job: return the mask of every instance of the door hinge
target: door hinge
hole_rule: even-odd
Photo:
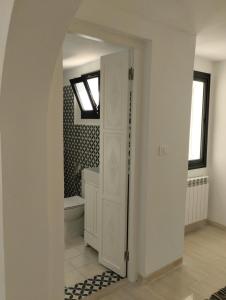
[[[128,261],[129,261],[129,251],[127,251],[129,250],[125,251],[124,256],[125,260]]]
[[[130,68],[129,69],[129,80],[133,80],[134,78],[134,68],[132,67]]]

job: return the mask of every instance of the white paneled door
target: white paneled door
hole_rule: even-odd
[[[101,58],[101,127],[100,150],[100,203],[101,209],[100,232],[100,248],[99,257],[100,263],[114,271],[122,276],[126,276],[126,267],[125,254],[127,243],[127,207],[128,185],[128,139],[129,95],[129,82],[128,73],[130,65],[130,56],[128,51],[125,51],[105,56]]]

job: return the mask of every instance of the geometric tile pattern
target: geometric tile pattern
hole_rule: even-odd
[[[65,291],[64,293],[65,295],[64,300],[73,300],[82,299],[108,286],[121,280],[123,278],[122,277],[112,271],[109,270],[104,272],[100,275],[97,275],[92,278],[88,279],[81,283],[75,284],[74,286],[70,287],[65,287]]]
[[[223,288],[216,293],[211,296],[210,300],[226,300],[226,287],[224,288]]]
[[[91,167],[99,167],[99,149],[100,131],[99,126],[87,125],[74,125],[74,95],[71,86],[64,86],[63,92],[64,106],[63,125],[64,123],[64,197],[69,197],[77,195],[81,196],[81,172],[84,168]]]

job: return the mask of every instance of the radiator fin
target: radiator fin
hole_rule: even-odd
[[[207,219],[208,211],[208,197],[209,183],[208,176],[205,176],[201,177],[189,178],[187,181],[186,205],[185,208],[185,225],[193,224],[194,223]]]

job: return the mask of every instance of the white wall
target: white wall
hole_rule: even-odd
[[[194,37],[182,33],[168,32],[152,39],[152,52],[150,86],[150,97],[148,111],[148,123],[143,125],[148,127],[148,139],[143,142],[143,147],[147,147],[147,156],[143,158],[144,176],[146,176],[146,193],[145,214],[146,222],[145,231],[144,246],[146,251],[145,260],[145,269],[142,271],[143,275],[147,275],[176,260],[183,257],[185,196],[187,173],[188,141],[191,97],[192,75],[194,55]],[[166,156],[158,156],[158,149],[159,145],[166,145],[168,152]]]
[[[2,170],[0,170],[0,300],[5,300],[5,271],[4,252],[4,237],[3,218],[3,212],[2,185]],[[0,138],[0,167],[2,167],[2,163],[1,146],[1,136]]]
[[[49,261],[49,276],[50,280],[49,285],[49,299],[64,299],[64,260],[62,259],[64,256],[64,190],[63,182],[64,180],[63,175],[64,169],[63,160],[64,162],[63,153],[63,111],[62,92],[63,80],[62,57],[60,54],[55,68],[50,88],[50,92],[48,106],[48,117],[47,140],[51,141],[47,146],[48,161],[47,165],[48,169],[47,171],[48,181],[48,198],[49,236],[48,243],[50,256]]]
[[[226,93],[226,89],[225,85],[226,79],[226,61],[215,62],[199,57],[195,57],[195,70],[206,72],[211,74],[211,82],[209,118],[208,150],[207,168],[200,169],[189,171],[189,176],[194,176],[209,175],[210,188],[209,189],[209,213],[208,218],[213,221],[226,226],[226,218],[225,214],[226,208],[226,189],[225,185],[226,171],[226,160],[225,149],[226,145],[225,138],[226,124],[225,115],[226,105],[225,101]]]
[[[57,299],[62,299],[60,277],[53,283],[51,276],[53,269],[51,256],[53,252],[52,243],[61,249],[62,245],[51,229],[57,220],[52,218],[48,213],[53,208],[52,214],[60,217],[60,206],[53,204],[48,192],[55,186],[63,184],[63,174],[49,181],[49,164],[57,163],[58,154],[51,159],[48,143],[56,143],[55,137],[60,140],[60,132],[47,135],[48,121],[47,106],[54,67],[67,25],[75,12],[77,1],[59,1],[47,0],[43,10],[43,2],[32,0],[16,1],[9,35],[2,84],[0,113],[3,149],[3,208],[6,257],[6,286],[7,300],[28,300],[31,294],[34,300],[52,299],[52,288],[56,289]],[[145,88],[147,95],[141,109],[142,126],[145,133],[142,140],[141,167],[142,192],[141,196],[139,232],[141,237],[139,261],[139,272],[145,277],[167,264],[181,257],[183,253],[185,197],[187,172],[188,140],[191,94],[195,39],[193,35],[157,22],[148,22],[138,16],[126,14],[120,11],[111,10],[103,5],[99,7],[93,2],[88,1],[79,14],[80,18],[140,37],[151,40],[147,49],[147,67],[145,81]],[[62,272],[60,251],[54,256],[55,272]],[[168,155],[161,157],[157,155],[158,146],[167,145]]]
[[[190,170],[188,172],[188,177],[192,177],[209,175],[208,169],[209,169],[210,158],[211,142],[212,144],[211,137],[212,117],[213,106],[214,102],[214,94],[213,96],[214,90],[214,62],[208,59],[197,56],[195,56],[194,66],[194,70],[202,72],[210,73],[211,75],[210,95],[209,106],[209,127],[208,136],[207,163],[207,167],[205,168]]]
[[[95,60],[97,61],[90,62],[86,64],[76,67],[75,68],[65,69],[63,73],[64,75],[64,86],[70,85],[70,81],[69,80],[74,78],[79,77],[83,74],[84,74],[100,70],[100,60]],[[100,120],[98,119],[81,119],[81,111],[76,99],[75,98],[74,105],[74,121],[75,125],[100,125]]]
[[[225,116],[226,106],[226,60],[221,62],[215,63],[214,68],[215,82],[214,105],[213,111],[212,132],[212,147],[210,155],[210,166],[209,170],[210,174],[210,184],[209,207],[209,219],[213,221],[221,224],[226,226],[226,187],[225,183],[226,177],[226,141],[225,137],[226,129],[226,120]]]
[[[6,294],[6,300],[26,300],[31,299],[38,300],[63,299],[63,275],[62,231],[56,231],[59,224],[63,224],[63,208],[54,202],[52,191],[60,192],[57,197],[63,198],[63,168],[59,166],[59,161],[63,161],[62,155],[59,160],[58,151],[62,151],[62,130],[54,125],[61,126],[58,113],[62,114],[62,108],[54,109],[55,101],[62,106],[62,79],[56,78],[60,87],[54,94],[54,100],[49,101],[51,87],[56,88],[52,83],[53,73],[59,52],[67,27],[77,8],[78,1],[64,1],[48,0],[44,2],[32,0],[21,1],[17,0],[14,6],[6,45],[1,45],[6,48],[4,60],[2,48],[0,54],[0,61],[5,62],[1,80],[0,109],[0,128],[2,139],[3,212],[4,220],[4,235]],[[6,16],[0,5],[0,20]],[[57,148],[55,153],[50,153],[51,145]],[[10,11],[11,1],[4,1],[6,5]],[[56,174],[49,179],[48,175],[55,170]],[[53,116],[48,113],[49,107],[51,112],[58,112]],[[3,29],[7,35],[7,21]],[[0,260],[0,272],[2,272],[2,260]],[[0,223],[3,219],[0,215]],[[57,165],[57,170],[53,168]]]
[[[101,7],[88,1],[84,1],[79,10],[78,15],[79,19],[98,24],[142,38],[150,40],[146,55],[145,91],[147,96],[141,107],[142,131],[142,152],[140,156],[141,167],[140,176],[140,189],[139,208],[140,212],[139,235],[140,239],[139,246],[139,273],[144,276],[148,275],[183,256],[184,232],[184,218],[187,172],[188,143],[191,96],[195,46],[195,36],[184,32],[175,30],[157,22],[148,22],[135,15],[126,14],[121,11],[105,9],[103,2]],[[158,152],[159,145],[166,145],[168,149],[168,155],[159,157]]]
[[[0,3],[0,29],[1,27],[0,34],[0,88],[0,94],[1,92],[2,75],[3,69],[3,65],[4,61],[7,38],[9,26],[14,0],[2,0]],[[0,300],[5,300],[5,274],[4,251],[4,238],[3,217],[3,206],[2,183],[2,164],[1,141],[1,135],[0,137]]]
[[[78,77],[82,75],[83,74],[100,70],[100,60],[98,59],[99,60],[92,61],[77,67],[73,68],[64,69],[63,73],[64,79],[64,86],[66,85],[70,85],[70,79]]]
[[[4,62],[5,50],[7,39],[8,32],[11,15],[14,3],[14,0],[2,0],[0,3],[0,13],[1,11],[0,26],[1,30],[0,31],[0,46],[1,44],[0,51],[0,82],[1,84],[2,76],[3,64]]]

